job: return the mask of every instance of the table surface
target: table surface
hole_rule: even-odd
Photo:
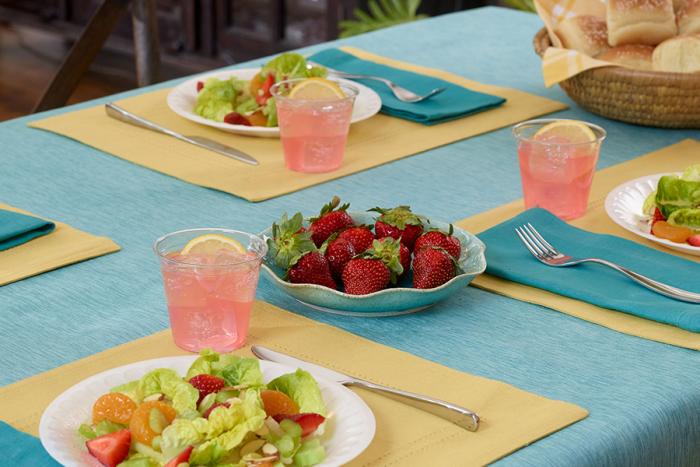
[[[480,136],[256,205],[223,193],[195,186],[135,165],[54,134],[27,128],[27,123],[50,113],[0,123],[0,153],[4,168],[0,173],[0,200],[42,216],[57,219],[95,234],[108,236],[123,247],[120,252],[13,283],[0,289],[1,334],[0,347],[0,384],[7,384],[168,327],[168,321],[158,266],[150,245],[163,233],[196,226],[220,226],[260,232],[283,212],[313,212],[335,193],[358,209],[405,204],[438,219],[454,221],[501,205],[521,196],[515,146],[508,128]],[[323,314],[308,309],[279,292],[263,279],[257,296],[279,306],[453,368],[499,380],[545,396],[573,402],[591,411],[589,417],[499,461],[504,465],[700,465],[700,353],[621,334],[551,310],[470,288],[425,312],[400,317],[364,319]],[[356,46],[382,55],[448,71],[486,83],[511,87],[567,102],[572,108],[553,115],[591,121],[608,129],[599,166],[604,168],[690,137],[699,138],[698,132],[654,129],[618,123],[587,113],[573,104],[559,88],[544,89],[539,61],[530,44],[542,22],[534,15],[490,7],[430,19],[332,43]],[[58,113],[150,90],[146,88],[52,112]],[[306,50],[321,50],[326,44]]]

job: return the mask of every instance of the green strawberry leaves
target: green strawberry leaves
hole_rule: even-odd
[[[423,222],[420,217],[412,212],[410,206],[402,205],[394,208],[383,208],[377,207],[367,210],[372,212],[376,212],[380,214],[379,220],[385,223],[393,226],[399,229],[405,229],[407,225],[413,225],[422,226]]]
[[[272,228],[272,238],[268,239],[269,254],[274,261],[276,265],[283,269],[288,269],[292,266],[305,254],[311,251],[315,251],[316,247],[311,239],[311,233],[307,231],[303,228],[304,219],[302,213],[296,212],[290,220],[285,212],[277,223],[273,223]]]
[[[377,259],[381,260],[391,273],[391,282],[395,284],[397,279],[404,271],[404,269],[400,261],[400,241],[390,237],[386,237],[378,240],[374,240],[371,248],[361,255],[360,257]]]

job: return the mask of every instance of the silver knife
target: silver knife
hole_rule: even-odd
[[[324,379],[336,382],[345,386],[357,386],[378,393],[419,409],[436,415],[470,431],[478,431],[480,419],[477,414],[467,409],[451,403],[430,397],[377,384],[343,374],[322,366],[318,365],[254,344],[251,348],[254,355],[261,359],[271,361],[306,370]]]
[[[239,150],[204,137],[194,136],[186,136],[163,127],[143,118],[133,114],[122,108],[112,103],[108,103],[104,105],[106,113],[109,117],[147,129],[168,135],[185,142],[207,149],[248,164],[255,165],[259,164],[257,160],[251,156]]]

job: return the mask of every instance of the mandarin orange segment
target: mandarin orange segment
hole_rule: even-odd
[[[688,238],[693,235],[693,231],[691,229],[670,224],[664,221],[657,221],[652,226],[652,232],[655,236],[669,240],[678,243],[685,243]]]
[[[290,397],[280,391],[272,390],[263,390],[260,394],[267,416],[282,415],[294,415],[299,413],[299,407]]]
[[[129,423],[129,429],[131,432],[132,439],[139,442],[150,446],[153,440],[158,434],[152,428],[150,422],[151,410],[155,408],[161,412],[167,420],[167,423],[170,424],[176,416],[176,411],[169,405],[161,401],[148,401],[139,405],[134,412]]]
[[[93,425],[105,420],[125,425],[128,424],[137,405],[131,398],[123,394],[114,392],[105,394],[98,398],[93,406],[92,415]]]

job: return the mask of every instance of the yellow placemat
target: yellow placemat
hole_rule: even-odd
[[[285,169],[280,140],[234,135],[191,122],[177,115],[168,108],[166,101],[169,88],[118,101],[119,105],[136,114],[182,134],[204,136],[239,149],[255,157],[260,162],[260,166],[251,166],[157,133],[120,122],[107,117],[102,106],[67,113],[32,122],[30,126],[61,134],[121,158],[194,184],[223,191],[253,201],[262,201],[361,171],[469,137],[514,124],[523,120],[567,108],[562,103],[512,89],[482,84],[445,72],[417,66],[385,58],[355,49],[343,48],[348,52],[368,60],[440,78],[474,90],[504,97],[508,101],[500,107],[450,122],[429,126],[382,115],[352,125],[343,165],[338,171],[322,174],[302,174]]]
[[[606,214],[604,204],[607,194],[618,185],[638,177],[660,173],[681,171],[690,165],[700,162],[700,141],[688,139],[638,158],[598,171],[594,178],[587,213],[582,217],[570,223],[576,227],[593,232],[614,235],[672,254],[700,263],[700,258],[664,248],[639,236],[633,234],[615,224]],[[473,285],[493,292],[560,311],[577,317],[624,333],[694,350],[700,350],[700,334],[680,329],[676,327],[648,320],[624,313],[603,308],[546,291],[484,274],[473,281]],[[475,233],[481,232],[518,214],[524,210],[523,200],[520,200],[460,221],[456,225]]]
[[[21,245],[0,252],[0,286],[48,271],[85,260],[118,251],[120,247],[107,237],[100,237],[81,231],[61,222],[52,221],[56,226],[55,230],[49,234],[34,239]],[[12,211],[35,216],[29,212],[0,203],[0,209]]]
[[[260,344],[350,374],[377,382],[437,397],[468,407],[481,415],[482,424],[478,432],[469,432],[439,418],[388,398],[361,390],[357,391],[374,412],[377,424],[376,434],[371,446],[352,464],[360,466],[399,465],[441,466],[454,465],[484,465],[496,460],[547,435],[586,417],[587,411],[573,404],[544,398],[503,383],[457,371],[373,342],[341,330],[280,309],[264,302],[257,302],[254,307],[248,344]],[[37,436],[40,416],[44,409],[58,394],[89,376],[114,367],[146,359],[185,354],[174,345],[169,331],[164,331],[97,354],[18,382],[0,389],[0,418],[20,430]],[[247,347],[238,352],[249,354]]]

